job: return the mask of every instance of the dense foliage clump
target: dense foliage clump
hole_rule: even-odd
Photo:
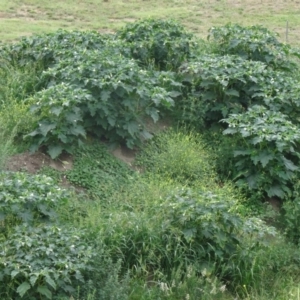
[[[193,35],[185,30],[183,26],[179,25],[177,22],[170,20],[165,20],[147,19],[128,24],[122,29],[118,31],[116,36],[123,41],[129,46],[131,56],[142,64],[147,66],[152,63],[161,70],[176,70],[183,62],[191,57],[192,51],[194,44],[193,39]]]
[[[4,171],[0,173],[0,297],[4,299],[98,299],[102,300],[149,299],[230,299],[234,296],[260,299],[262,285],[269,290],[268,299],[282,299],[274,294],[279,274],[289,274],[294,281],[299,279],[299,213],[300,102],[298,51],[278,41],[275,34],[259,26],[245,27],[231,24],[210,29],[208,42],[200,41],[175,21],[148,19],[129,24],[112,35],[104,35],[97,32],[63,31],[26,38],[0,48],[0,124],[4,129],[0,134],[0,167],[5,169],[5,161],[16,141],[22,147],[13,150],[45,151],[53,158],[63,160],[63,154],[72,154],[72,168],[61,172],[48,168],[40,169],[40,175],[30,175],[24,172],[13,173]],[[112,157],[107,147],[120,145],[141,150],[133,164],[127,165]],[[161,117],[179,126],[157,134],[153,126]],[[60,183],[75,187],[73,192],[62,189]],[[275,205],[275,210],[265,209],[264,201]],[[54,176],[54,180],[42,174]]]

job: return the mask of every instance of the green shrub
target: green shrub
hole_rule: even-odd
[[[189,33],[180,25],[174,21],[170,20],[163,20],[147,19],[127,24],[124,28],[117,31],[116,37],[126,42],[131,50],[131,56],[136,59],[144,65],[147,65],[153,62],[160,70],[168,70],[170,69],[175,70],[186,60],[191,56],[191,49],[194,45],[192,39],[193,35]]]
[[[85,244],[84,238],[84,232],[74,229],[70,230],[51,226],[36,227],[34,228],[27,225],[17,226],[7,240],[1,244],[0,273],[1,298],[6,299],[61,299],[54,296],[75,295],[77,285],[85,283],[85,273],[93,272],[92,264],[95,254],[91,247]]]
[[[280,111],[289,115],[292,120],[299,122],[299,107],[298,103],[300,98],[299,81],[286,73],[268,68],[266,64],[258,61],[247,61],[237,56],[229,55],[222,56],[210,55],[203,55],[188,63],[181,66],[180,71],[181,80],[184,86],[183,91],[183,97],[175,102],[175,114],[179,120],[182,114],[184,122],[198,129],[204,123],[207,125],[216,125],[218,121],[232,113],[243,113],[250,107],[254,105],[263,105],[274,111]]]
[[[25,66],[31,63],[38,62],[46,69],[53,66],[69,52],[75,51],[79,49],[96,50],[96,49],[100,50],[110,38],[110,36],[102,35],[95,31],[73,31],[59,30],[56,32],[47,34],[37,35],[30,37],[26,37],[15,43],[3,46],[0,50],[0,55],[5,58],[13,64],[19,67]]]
[[[289,121],[287,116],[279,112],[273,111],[261,106],[254,106],[243,114],[233,114],[223,121],[230,125],[224,132],[224,134],[238,134],[243,140],[242,148],[234,150],[234,155],[236,159],[236,172],[233,177],[238,183],[242,185],[246,183],[249,188],[255,190],[262,190],[270,197],[276,196],[280,198],[284,198],[291,195],[293,188],[293,181],[296,177],[299,171],[299,155],[297,151],[299,148],[298,142],[300,137],[300,132],[296,125]]]
[[[186,118],[190,118],[189,124],[193,125],[197,128],[203,119],[210,124],[214,124],[231,113],[244,112],[252,103],[261,103],[263,94],[262,86],[266,83],[264,83],[272,74],[267,70],[266,65],[260,62],[246,61],[236,56],[224,56],[207,55],[196,58],[198,60],[187,63],[180,68],[180,72],[183,83],[185,86],[185,94],[188,100],[177,101],[175,108],[180,111],[190,111]]]
[[[39,92],[34,95],[30,100],[31,103],[37,103],[31,106],[31,112],[35,114],[37,121],[35,125],[36,129],[25,136],[31,144],[30,148],[32,152],[37,151],[40,146],[47,146],[49,155],[53,158],[57,157],[64,151],[72,153],[75,148],[83,145],[83,141],[86,137],[86,131],[83,126],[83,113],[81,109],[82,105],[88,105],[88,101],[92,98],[88,91],[71,86],[67,84],[61,83]]]
[[[32,97],[39,102],[33,108],[38,114],[42,113],[39,127],[28,136],[34,136],[33,145],[34,150],[43,145],[47,146],[51,156],[55,158],[64,150],[72,152],[71,146],[81,141],[77,136],[84,136],[87,131],[94,135],[107,138],[111,143],[125,142],[130,149],[144,138],[152,137],[145,128],[144,119],[148,115],[154,122],[158,120],[161,108],[169,108],[173,103],[171,88],[178,89],[179,84],[174,81],[172,73],[162,73],[146,71],[139,68],[135,62],[118,55],[105,52],[80,50],[71,56],[66,57],[55,66],[44,73],[44,79],[52,86]],[[77,97],[73,97],[76,92]]]
[[[243,218],[233,209],[237,204],[234,199],[230,199],[230,195],[223,195],[217,192],[203,191],[191,191],[183,189],[175,192],[163,205],[166,209],[166,224],[170,224],[171,233],[176,228],[176,233],[180,235],[180,243],[184,250],[184,255],[185,259],[193,261],[193,265],[202,270],[205,268],[214,272],[221,278],[237,283],[243,280],[250,271],[241,267],[252,263],[253,256],[259,248],[265,245],[264,237],[269,234],[274,235],[274,230],[268,227],[258,219],[254,218]],[[256,274],[252,274],[253,280],[257,280]]]
[[[66,204],[70,195],[68,192],[53,184],[53,180],[50,178],[43,175],[35,175],[35,176],[19,172],[0,172],[0,217],[2,226],[8,230],[8,227],[22,222],[29,223],[40,221],[57,221],[57,214],[58,208]]]
[[[289,72],[293,72],[297,66],[292,60],[293,56],[300,58],[300,53],[292,49],[290,45],[281,43],[277,40],[278,35],[261,26],[254,26],[244,27],[237,24],[228,24],[224,26],[211,28],[209,32],[209,39],[218,45],[218,52],[224,55],[237,55],[244,59],[249,60],[260,61],[275,69],[285,70]]]

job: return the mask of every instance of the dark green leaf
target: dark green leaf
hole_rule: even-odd
[[[45,137],[49,131],[50,131],[56,128],[56,124],[52,123],[49,123],[48,121],[45,121],[41,122],[41,123],[39,127],[40,133]]]
[[[45,280],[55,291],[57,287],[55,281],[48,275],[46,277],[45,275]]]
[[[85,138],[86,138],[86,132],[84,128],[82,127],[84,126],[78,125],[77,125],[73,127],[69,130],[69,134],[70,133],[76,136],[80,136],[79,135]]]
[[[17,292],[21,297],[22,298],[31,287],[30,284],[26,281],[24,282],[20,285],[18,286],[17,291]]]
[[[239,91],[238,91],[234,89],[227,89],[229,90],[225,90],[225,94],[229,96],[239,97],[240,96]]]
[[[290,160],[286,159],[283,155],[282,158],[282,159],[286,168],[289,170],[294,171],[298,171],[299,168]]]
[[[62,152],[63,150],[62,146],[58,145],[51,145],[48,147],[48,151],[47,151],[51,158],[54,159],[58,157]]]
[[[280,186],[276,185],[277,186],[273,186],[267,190],[267,193],[269,197],[271,197],[276,196],[280,198],[284,198],[285,194],[283,190]]]
[[[38,293],[42,294],[42,295],[47,297],[47,299],[52,299],[52,294],[50,290],[45,286],[44,285],[42,286],[38,286],[37,291]]]

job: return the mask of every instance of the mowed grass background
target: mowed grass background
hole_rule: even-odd
[[[300,46],[300,0],[192,0],[188,1],[180,0],[129,0],[125,1],[111,0],[66,0],[62,1],[54,0],[0,0],[0,36],[2,41],[12,41],[24,36],[54,31],[60,28],[67,29],[90,29],[102,32],[112,32],[130,22],[146,17],[171,18],[179,21],[186,27],[201,37],[206,38],[209,27],[223,25],[229,22],[247,25],[260,24],[278,33],[281,41],[286,42],[286,25],[288,21],[288,42],[293,45]]]

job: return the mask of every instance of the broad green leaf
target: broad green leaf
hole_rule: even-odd
[[[110,98],[111,93],[112,92],[108,91],[105,90],[100,93],[101,100],[105,102]]]
[[[50,110],[50,112],[57,116],[59,116],[61,112],[63,109],[63,107],[61,106],[59,107],[52,107]]]
[[[51,130],[56,128],[56,124],[52,123],[47,122],[49,121],[44,121],[40,124],[39,129],[40,131],[43,136],[46,136],[49,131],[51,131]]]
[[[31,287],[29,283],[26,281],[24,282],[17,288],[17,292],[21,297],[22,298]]]
[[[273,186],[269,189],[267,191],[268,196],[271,197],[276,196],[280,198],[284,198],[285,194],[283,190],[280,186],[276,185],[277,186]]]
[[[40,131],[37,129],[35,130],[30,133],[26,135],[25,134],[25,138],[28,136],[32,136],[32,137],[40,134]]]
[[[36,143],[34,144],[33,144],[29,147],[29,151],[30,153],[34,153],[38,150],[40,145]]]
[[[229,134],[233,134],[238,132],[239,131],[235,128],[232,128],[230,127],[225,130],[223,132],[224,135]]]
[[[246,180],[247,180],[249,187],[249,188],[253,189],[256,188],[259,178],[259,175],[257,174],[253,174],[249,176],[248,176]]]
[[[30,278],[30,282],[32,286],[34,286],[38,278],[38,276],[34,275],[33,274]]]
[[[52,294],[50,290],[45,286],[38,286],[37,291],[38,293],[42,294],[42,295],[47,297],[48,299],[52,299]]]
[[[51,145],[48,147],[48,151],[47,151],[51,158],[54,159],[56,158],[62,153],[63,149],[60,145]]]
[[[247,137],[251,135],[250,131],[244,128],[242,128],[241,130],[240,128],[240,133],[242,136],[243,137]]]
[[[67,121],[71,123],[75,122],[79,120],[81,120],[81,116],[78,113],[70,112],[66,114],[66,117],[65,117]]]
[[[116,94],[120,97],[124,97],[125,93],[126,93],[126,89],[122,86],[118,86],[115,92],[116,92]]]
[[[76,136],[77,136],[81,135],[82,137],[86,138],[86,132],[84,128],[82,127],[84,126],[78,125],[76,126],[75,126],[70,129],[70,133]]]
[[[62,133],[60,133],[59,132],[58,137],[63,143],[67,143],[68,141],[68,139],[66,135]]]
[[[144,139],[148,140],[146,139],[150,139],[154,136],[152,134],[145,130],[144,129],[141,133],[141,135]]]
[[[263,167],[267,167],[266,166],[270,160],[271,161],[273,158],[274,160],[274,155],[266,152],[264,152],[260,153],[257,157],[257,160],[261,163]]]
[[[137,123],[135,122],[130,122],[127,124],[127,128],[130,135],[133,136],[139,131],[139,127]]]
[[[150,116],[154,122],[155,123],[158,121],[159,117],[157,109],[153,108],[150,110],[148,111],[150,112],[148,112]]]
[[[175,91],[171,91],[170,93],[169,91],[169,96],[173,98],[175,98],[181,95],[182,95],[182,93]]]
[[[30,112],[34,113],[34,112],[40,108],[40,105],[32,105],[30,108]]]
[[[263,140],[261,137],[255,137],[249,142],[254,145],[255,145],[259,143]]]
[[[234,157],[241,156],[249,155],[251,154],[251,150],[237,150],[235,151],[234,152]]]
[[[208,91],[203,93],[202,92],[201,96],[203,100],[213,100],[217,98],[216,93],[211,91]]]
[[[16,275],[20,273],[18,270],[13,270],[11,273],[11,278],[13,279]]]
[[[33,220],[33,213],[29,210],[27,210],[23,212],[19,212],[18,215],[23,221],[24,222],[29,222]]]
[[[192,238],[194,238],[197,231],[196,228],[191,228],[183,230],[183,233],[184,237],[188,242],[191,241]]]
[[[225,94],[229,96],[239,97],[240,95],[238,91],[234,89],[227,89],[229,90],[225,90]]]
[[[108,117],[107,119],[109,124],[113,127],[114,127],[116,122],[115,118],[113,118],[109,116]]]
[[[289,170],[293,171],[297,171],[299,169],[292,161],[287,159],[283,156],[282,155],[282,159],[286,168]]]
[[[56,284],[52,278],[48,275],[48,276],[45,277],[46,282],[47,282],[55,291],[57,287]]]

